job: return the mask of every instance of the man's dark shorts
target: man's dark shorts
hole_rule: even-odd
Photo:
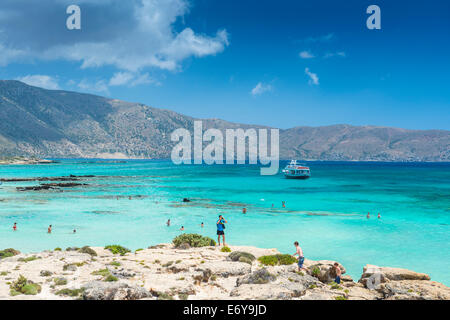
[[[224,231],[221,231],[217,230],[217,235],[224,235]]]
[[[304,257],[299,257],[298,263],[298,267],[301,268],[303,267],[304,259]]]

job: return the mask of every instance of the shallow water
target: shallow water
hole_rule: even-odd
[[[299,241],[308,259],[334,259],[340,261],[354,279],[358,279],[365,264],[408,268],[413,270],[430,274],[432,279],[450,286],[450,235],[450,164],[359,163],[309,162],[313,177],[308,180],[291,180],[278,176],[260,176],[258,166],[175,166],[169,161],[129,161],[122,163],[110,163],[102,161],[65,160],[58,164],[26,166],[0,166],[0,178],[82,175],[94,175],[98,177],[81,179],[89,185],[56,191],[17,191],[15,187],[39,185],[39,182],[5,182],[0,187],[0,248],[12,247],[27,252],[86,245],[99,246],[116,243],[135,249],[169,241],[182,232],[178,230],[183,225],[186,232],[193,232],[215,237],[215,222],[218,214],[223,214],[228,221],[226,232],[227,241],[231,244],[275,248],[287,253],[294,253],[293,241]],[[52,234],[45,233],[49,224],[54,225]],[[13,222],[18,222],[18,231],[12,232]],[[168,218],[173,222],[171,228],[164,225]],[[192,202],[182,203],[184,197],[190,198]],[[247,207],[247,215],[242,214],[242,206]],[[286,201],[286,208],[282,208],[281,201]],[[371,219],[366,218],[367,212],[371,212]],[[201,222],[206,223],[204,228],[199,227]],[[375,216],[381,212],[381,220]],[[78,233],[71,234],[75,227]]]

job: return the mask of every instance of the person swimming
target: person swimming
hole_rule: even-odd
[[[76,229],[74,229],[73,231],[74,235],[76,233]]]
[[[282,207],[285,208],[286,206],[285,205],[285,201],[282,201]]]
[[[52,225],[49,225],[48,230],[49,235],[52,231]]]
[[[370,217],[370,212],[368,212],[367,215],[367,219],[371,218]]]
[[[168,221],[166,223],[167,226],[170,226],[171,221],[169,218]]]
[[[180,231],[184,231],[184,226],[181,226]]]
[[[243,214],[246,214],[247,210],[245,207],[244,207],[242,211]]]
[[[17,229],[17,223],[15,222],[13,226],[13,231],[16,231]]]
[[[378,213],[378,219],[382,218],[381,217],[381,215],[382,214]]]
[[[202,222],[201,224],[201,228],[203,228],[204,227],[204,223]]]

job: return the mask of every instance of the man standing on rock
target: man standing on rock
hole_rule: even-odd
[[[220,237],[222,234],[223,241],[223,245],[226,246],[225,240],[225,236],[224,231],[225,227],[224,223],[228,223],[227,222],[223,217],[222,215],[219,215],[219,219],[217,222],[217,227],[218,243],[219,247],[220,245]]]
[[[341,270],[339,267],[339,265],[336,261],[334,264],[334,265],[336,277],[335,279],[335,283],[340,284],[342,271]]]
[[[296,248],[296,253],[293,254],[293,256],[294,258],[297,254],[298,256],[298,271],[300,272],[303,267],[304,259],[303,252],[297,241],[295,241],[294,244]]]

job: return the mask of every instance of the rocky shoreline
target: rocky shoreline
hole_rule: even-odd
[[[8,158],[0,159],[0,165],[26,165],[45,164],[49,164],[58,163],[57,161],[44,159],[31,158],[19,157],[11,157],[13,158]]]
[[[279,265],[264,265],[269,259],[261,256],[282,257],[276,249],[266,249],[244,246],[229,246],[229,250],[215,246],[193,247],[189,245],[162,244],[133,252],[119,246],[71,248],[64,250],[58,249],[32,254],[23,254],[13,249],[0,250],[0,299],[57,299],[112,300],[162,299],[177,300],[219,299],[223,300],[244,299],[346,300],[450,300],[450,288],[440,283],[432,281],[428,275],[404,269],[365,265],[361,278],[357,282],[345,275],[345,266],[339,265],[344,272],[340,285],[333,282],[334,277],[332,266],[334,261],[314,261],[306,259],[304,264],[305,270],[298,272],[296,264],[287,259]]]

